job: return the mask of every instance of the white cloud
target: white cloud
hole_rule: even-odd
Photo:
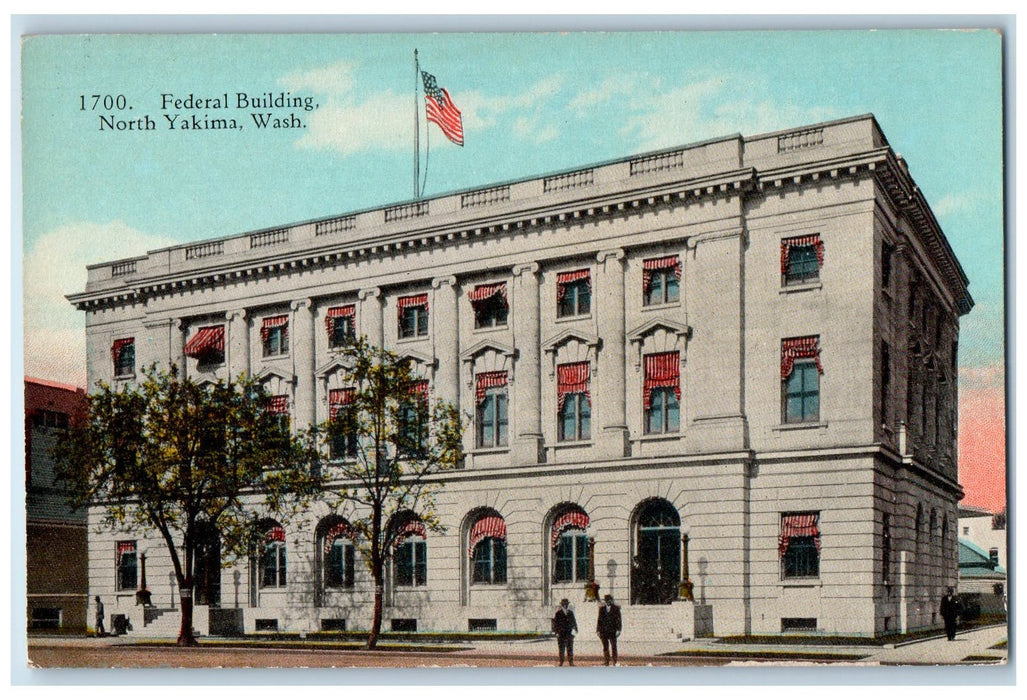
[[[936,216],[943,217],[956,213],[969,211],[978,198],[969,192],[958,192],[956,193],[949,193],[940,198],[937,203],[934,204],[932,208]]]
[[[26,375],[85,386],[85,318],[64,298],[67,294],[84,291],[87,277],[86,266],[93,263],[145,254],[147,250],[174,244],[170,238],[141,232],[118,220],[107,224],[83,223],[70,224],[45,233],[25,252],[23,264],[24,365]]]
[[[638,85],[651,83],[651,78],[635,74],[611,74],[602,85],[597,88],[580,92],[567,104],[569,108],[580,113],[584,113],[603,103],[608,102],[616,98],[623,97],[632,98],[638,91]]]
[[[326,95],[346,95],[352,89],[354,64],[343,60],[324,67],[291,73],[280,79],[279,84],[294,92],[306,91]]]
[[[345,155],[360,151],[377,149],[398,150],[410,148],[413,137],[412,96],[400,96],[389,91],[371,95],[364,101],[358,104],[330,103],[311,113],[306,132],[297,142],[298,146],[305,148],[333,150]]]

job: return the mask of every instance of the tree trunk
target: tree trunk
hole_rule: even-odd
[[[181,626],[177,642],[178,646],[196,646],[198,643],[193,633],[193,593],[191,585],[180,585],[181,617]]]
[[[372,624],[367,645],[367,649],[375,649],[381,629],[383,612],[383,587],[380,582],[380,577],[376,577],[373,615]]]

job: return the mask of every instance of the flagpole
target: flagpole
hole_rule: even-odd
[[[414,170],[414,198],[419,200],[419,182],[420,178],[419,173],[419,118],[418,114],[419,110],[418,99],[418,82],[420,75],[418,60],[418,52],[416,47],[414,51],[415,65],[415,82],[414,101],[415,107],[414,111],[415,119],[415,134],[414,143],[415,147]]]

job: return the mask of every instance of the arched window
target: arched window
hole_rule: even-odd
[[[263,537],[260,546],[259,558],[260,582],[260,588],[285,588],[287,581],[287,552],[285,534],[283,527],[275,521],[265,521],[262,528]]]
[[[322,580],[325,589],[348,588],[354,586],[355,570],[355,552],[353,543],[356,534],[349,522],[338,516],[331,516],[321,521],[318,527],[318,539],[320,544]]]
[[[470,528],[468,550],[471,561],[471,584],[498,584],[507,582],[506,559],[506,528],[504,519],[494,511],[487,511],[478,517]]]
[[[589,548],[587,530],[589,523],[589,517],[580,507],[572,506],[563,510],[553,521],[551,540],[553,552],[553,583],[583,582],[589,580]]]
[[[393,563],[394,583],[398,586],[425,586],[427,582],[427,551],[426,530],[422,521],[415,517],[409,516],[400,521],[395,541],[393,545]]]

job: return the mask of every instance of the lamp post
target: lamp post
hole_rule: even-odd
[[[595,537],[588,537],[589,557],[589,580],[585,587],[586,591],[585,601],[598,601],[598,593],[600,586],[595,578],[595,558],[594,554],[595,542]]]
[[[147,588],[146,579],[146,557],[147,549],[144,547],[139,550],[140,572],[140,587],[136,594],[136,604],[146,607],[151,606],[151,595]]]
[[[693,584],[690,580],[689,574],[688,551],[689,537],[687,533],[682,534],[682,550],[683,572],[682,580],[679,585],[679,599],[690,601],[694,601],[693,590]]]

